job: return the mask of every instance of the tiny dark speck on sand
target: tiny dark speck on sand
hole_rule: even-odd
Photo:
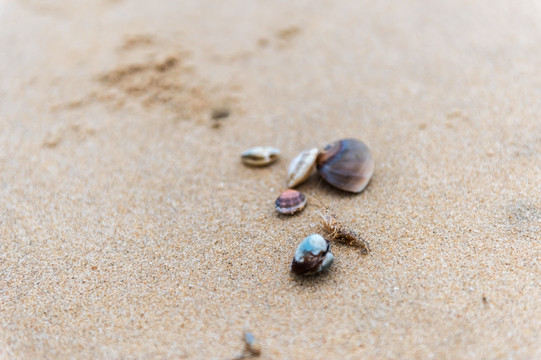
[[[230,111],[228,109],[222,108],[216,108],[218,109],[214,109],[211,114],[211,118],[214,120],[217,120],[225,118],[229,116],[230,115]]]

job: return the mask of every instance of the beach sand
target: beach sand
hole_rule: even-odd
[[[232,359],[243,350],[242,332],[250,331],[261,346],[261,359],[530,359],[541,358],[541,53],[541,6],[533,1],[299,1],[112,1],[13,0],[0,3],[0,328],[0,357],[10,359],[128,359]],[[351,194],[336,190],[315,175],[298,188],[308,197],[308,207],[292,218],[277,215],[273,200],[286,188],[287,165],[300,151],[347,137],[359,138],[371,147],[376,163],[375,174],[364,193]],[[324,205],[369,241],[372,252],[366,256],[345,245],[333,244],[334,264],[325,274],[298,279],[289,272],[293,253],[303,237],[322,231],[318,213]],[[240,163],[240,152],[258,144],[279,147],[282,159],[267,168],[251,168]]]

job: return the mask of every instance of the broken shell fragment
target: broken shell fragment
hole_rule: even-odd
[[[284,214],[293,214],[297,212],[302,210],[305,206],[307,201],[304,194],[296,190],[289,189],[285,191],[276,199],[275,203],[276,209],[279,213]]]
[[[249,356],[259,356],[261,353],[261,348],[255,337],[252,333],[245,331],[244,334],[244,338],[245,346],[244,353],[248,355]]]
[[[278,159],[280,152],[277,148],[271,147],[258,146],[245,151],[241,154],[241,158],[242,162],[248,165],[253,166],[265,166],[272,163]]]
[[[357,193],[364,190],[371,178],[374,171],[374,161],[370,150],[367,145],[360,141],[355,139],[344,139],[332,143],[326,146],[320,153],[317,158],[317,169],[320,175],[330,184],[342,190]]]
[[[243,338],[245,347],[242,352],[232,359],[234,360],[249,359],[256,357],[261,356],[261,348],[255,337],[251,332],[245,331]]]
[[[302,152],[293,159],[288,168],[287,182],[288,187],[292,188],[298,185],[306,180],[309,176],[314,168],[315,162],[319,152],[319,149],[315,148],[311,148],[313,149],[306,150]]]
[[[334,257],[330,250],[330,243],[319,234],[312,234],[304,239],[296,250],[291,267],[291,271],[297,275],[310,275],[318,273],[327,269],[333,263]]]

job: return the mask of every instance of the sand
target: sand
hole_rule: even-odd
[[[261,359],[530,359],[541,358],[541,71],[541,6],[533,1],[298,1],[112,1],[13,0],[0,3],[0,212],[0,357],[10,359],[161,359],[232,359],[243,350],[242,332],[250,331],[261,346]],[[315,176],[298,188],[308,196],[309,206],[294,217],[277,216],[272,203],[285,185],[288,163],[299,151],[345,137],[358,137],[371,147],[377,164],[368,189],[357,195],[337,191]],[[326,274],[296,279],[288,269],[296,247],[305,236],[322,231],[318,216],[322,203],[369,241],[372,252],[366,257],[347,245],[334,244],[335,262]],[[248,168],[240,162],[239,153],[256,144],[280,147],[282,159],[267,168]]]

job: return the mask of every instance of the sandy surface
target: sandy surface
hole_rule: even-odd
[[[182,1],[75,1],[7,0],[0,5],[0,358],[119,358],[231,359],[242,350],[242,331],[250,330],[262,346],[261,359],[358,359],[362,358],[541,359],[541,46],[541,6],[533,1],[300,1]],[[355,196],[332,189],[314,177],[299,188],[309,196],[309,206],[296,217],[277,217],[272,204],[285,185],[287,164],[299,151],[345,137],[357,137],[370,145],[376,160],[376,172],[366,191]],[[316,198],[368,239],[373,252],[367,257],[344,245],[334,245],[335,261],[328,274],[297,280],[288,269],[296,246],[308,234],[321,231]],[[271,145],[282,149],[282,160],[268,168],[254,169],[241,165],[238,154],[254,145]],[[231,114],[218,120],[212,119],[212,111]]]

